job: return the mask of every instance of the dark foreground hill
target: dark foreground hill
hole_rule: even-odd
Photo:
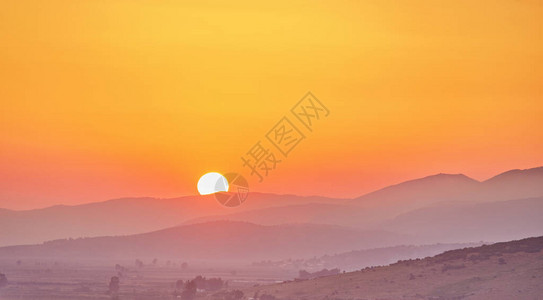
[[[524,299],[540,299],[543,294],[543,237],[533,238],[478,247],[447,251],[431,258],[403,261],[384,267],[368,268],[358,271],[304,281],[299,281],[251,288],[244,291],[246,295],[263,294],[271,295],[279,299],[301,300],[303,299],[320,300],[375,299]]]
[[[331,225],[301,224],[293,224],[266,226],[243,222],[218,221],[214,222],[180,226],[143,234],[124,236],[87,238],[51,241],[38,245],[12,246],[0,248],[0,258],[21,259],[26,258],[49,259],[126,259],[147,258],[197,260],[204,260],[208,262],[224,262],[243,261],[248,263],[259,260],[276,259],[301,258],[349,251],[353,249],[361,249],[397,245],[407,242],[407,237],[381,231],[364,231]]]

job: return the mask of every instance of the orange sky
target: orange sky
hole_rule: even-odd
[[[462,173],[480,180],[511,168],[528,168],[543,165],[542,33],[543,9],[540,1],[392,1],[275,1],[261,5],[250,1],[73,1],[7,1],[0,3],[0,98],[2,102],[0,125],[0,207],[19,209],[104,200],[124,196],[171,197],[196,193],[196,181],[205,172],[247,172],[240,159],[310,89],[331,110],[330,116],[317,124],[311,134],[261,183],[250,177],[253,191],[353,197],[396,182],[440,172]]]

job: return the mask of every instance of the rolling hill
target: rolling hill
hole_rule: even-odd
[[[543,235],[543,197],[483,203],[465,202],[454,202],[442,203],[409,212],[401,215],[388,222],[381,228],[389,231],[417,236],[417,240],[424,242],[439,242],[448,243],[472,241],[480,241],[495,242]]]
[[[269,225],[275,225],[296,222],[330,224],[354,227],[364,229],[380,230],[407,235],[411,237],[410,244],[452,243],[473,242],[497,242],[543,235],[543,197],[491,202],[453,201],[436,203],[422,208],[413,210],[378,223],[369,224],[367,220],[374,210],[344,205],[320,204],[308,204],[277,207],[243,212],[232,214],[198,218],[187,223],[221,220],[243,221]]]
[[[407,245],[380,248],[357,250],[331,255],[303,259],[274,261],[267,260],[253,263],[253,265],[261,267],[276,268],[295,271],[304,270],[311,272],[319,271],[323,269],[339,269],[343,271],[352,271],[371,266],[378,266],[387,265],[402,260],[421,258],[432,256],[450,250],[476,246],[483,244],[481,243],[443,244],[421,245],[417,246]]]
[[[87,238],[51,241],[38,245],[12,246],[0,248],[0,258],[37,258],[78,259],[95,258],[106,259],[149,258],[199,260],[210,262],[226,262],[241,261],[249,263],[257,260],[297,258],[343,252],[355,249],[373,248],[401,244],[407,241],[408,237],[380,231],[363,231],[331,225],[301,224],[266,226],[242,222],[219,221],[207,223],[180,226],[142,234],[123,236]]]
[[[453,175],[447,174],[440,174],[401,183],[364,195],[353,200],[348,203],[367,208],[375,208],[375,218],[389,217],[436,203],[454,201],[467,201],[486,202],[527,198],[543,196],[543,167],[531,168],[533,169],[507,171],[485,181],[481,182],[472,179],[462,174]]]
[[[521,299],[539,299],[543,293],[543,236],[516,241],[500,243],[485,246],[448,251],[436,256],[419,260],[402,261],[383,267],[366,268],[358,271],[309,280],[254,287],[244,290],[245,295],[272,295],[276,300],[329,299],[339,300],[356,299]]]
[[[294,223],[312,223],[331,224],[345,226],[363,227],[366,225],[371,225],[367,221],[371,214],[371,210],[363,210],[358,207],[349,205],[322,203],[309,203],[305,204],[280,206],[255,210],[246,211],[228,214],[207,216],[188,220],[185,224],[189,224],[222,220],[250,222],[265,225],[274,225]]]
[[[192,218],[213,214],[223,214],[235,211],[219,204],[212,194],[207,196],[191,196],[167,199],[147,198],[125,198],[72,206],[61,205],[40,209],[20,211],[0,210],[0,246],[40,243],[46,241],[55,239],[133,234],[158,230],[179,225]],[[248,201],[234,210],[241,211],[302,203],[332,203],[343,202],[345,200],[322,197],[306,197],[290,195],[281,195],[258,193],[250,193]]]
[[[503,173],[484,182],[479,182],[462,175],[456,175],[440,174],[406,182],[377,191],[347,202],[335,204],[327,203],[311,203],[283,206],[218,215],[214,215],[192,219],[185,223],[190,223],[217,220],[245,221],[269,225],[300,222],[331,224],[364,228],[378,228],[388,220],[415,210],[428,208],[438,204],[446,204],[449,208],[470,204],[497,202],[504,200],[522,199],[514,196],[531,197],[543,197],[543,167],[526,170],[516,170]],[[526,205],[532,204],[535,211],[541,212],[539,203],[532,201]],[[503,217],[508,218],[507,211],[499,212]],[[507,240],[520,237],[509,237],[501,240]],[[527,214],[528,221],[534,214]],[[488,217],[490,213],[486,213],[482,218]],[[515,202],[511,202],[509,206],[515,206]],[[524,208],[526,203],[519,203]],[[454,209],[451,216],[456,216]],[[499,213],[495,209],[490,211]]]
[[[234,209],[221,206],[212,195],[206,196],[191,196],[168,199],[144,198],[125,198],[73,206],[55,206],[41,209],[21,211],[0,210],[0,246],[5,245],[32,244],[54,239],[135,234],[186,224],[221,220],[244,221],[266,225],[273,225],[291,223],[320,223],[371,229],[377,229],[388,220],[417,209],[422,209],[437,203],[448,202],[472,201],[476,203],[536,197],[543,197],[543,167],[524,170],[514,170],[503,173],[483,182],[479,182],[462,175],[439,174],[394,185],[354,199],[338,199],[314,196],[310,197],[256,193],[251,193],[247,201],[241,206]],[[508,238],[519,238],[510,234]]]

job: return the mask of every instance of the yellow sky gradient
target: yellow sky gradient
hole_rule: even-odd
[[[252,1],[36,1],[0,1],[0,98],[2,102],[0,126],[0,207],[19,209],[104,200],[124,196],[146,196],[167,197],[195,194],[198,177],[207,172],[245,172],[253,191],[352,197],[401,181],[440,172],[465,174],[481,180],[507,169],[543,166],[542,30],[543,6],[541,1],[280,1],[265,4]],[[261,183],[249,176],[240,159],[307,91],[311,91],[331,110],[330,116],[317,124],[313,132]]]

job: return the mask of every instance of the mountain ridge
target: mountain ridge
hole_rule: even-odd
[[[182,258],[188,260],[227,261],[244,261],[248,263],[262,259],[285,259],[291,257],[302,257],[349,251],[355,248],[363,249],[378,246],[390,246],[408,241],[408,237],[382,231],[365,231],[334,225],[312,224],[287,224],[268,226],[246,222],[216,221],[210,222],[178,226],[145,233],[121,236],[111,236],[56,240],[36,245],[10,246],[0,248],[0,258],[46,258],[83,259],[91,257],[99,257],[104,259],[135,258]]]
[[[378,190],[353,199],[334,198],[315,196],[278,195],[267,193],[252,192],[246,202],[235,209],[222,207],[212,195],[202,196],[186,196],[174,198],[153,198],[149,197],[121,198],[70,206],[66,205],[57,205],[39,209],[17,211],[0,209],[0,228],[7,228],[0,237],[0,246],[35,243],[62,238],[133,234],[157,230],[186,223],[198,218],[204,218],[208,220],[214,216],[229,215],[233,212],[241,214],[260,209],[273,208],[278,211],[282,207],[292,206],[284,209],[283,215],[270,214],[267,220],[250,219],[251,221],[271,224],[281,219],[288,223],[295,209],[307,219],[301,220],[310,223],[324,221],[328,224],[340,219],[339,225],[371,228],[398,215],[437,203],[452,201],[471,201],[480,202],[518,199],[543,196],[543,166],[524,170],[511,170],[497,175],[481,183],[462,174],[447,174],[441,173],[407,181]],[[321,207],[316,206],[308,211],[303,211],[304,206],[310,203],[319,203]]]

